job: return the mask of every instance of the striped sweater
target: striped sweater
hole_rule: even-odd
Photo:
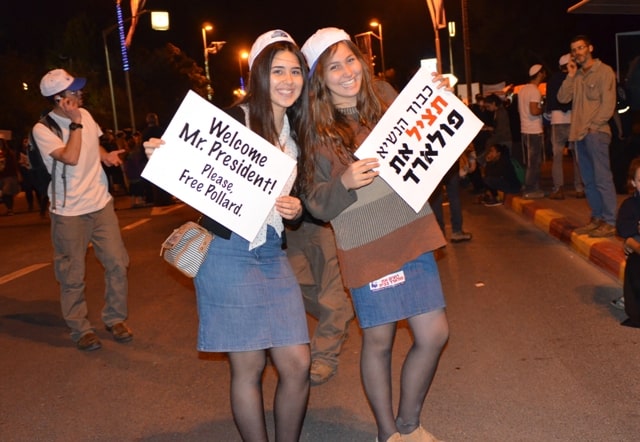
[[[446,242],[428,203],[417,214],[382,178],[377,177],[372,184],[356,190],[347,190],[341,182],[341,176],[347,167],[338,158],[329,147],[320,152],[316,160],[314,184],[305,201],[306,207],[314,217],[331,222],[335,233],[339,261],[345,287],[357,288],[398,270],[406,263],[425,253],[443,246]],[[361,143],[369,133],[368,129],[358,126],[353,122],[357,142]]]

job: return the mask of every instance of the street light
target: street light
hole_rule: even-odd
[[[243,74],[243,60],[244,60],[248,59],[249,55],[249,53],[245,50],[243,50],[239,52],[239,57],[238,62],[239,60],[240,81],[240,89],[245,92],[245,86]]]
[[[209,55],[207,40],[206,36],[207,32],[213,30],[213,26],[209,23],[204,23],[202,27],[203,48],[204,52],[204,59],[205,73],[207,80],[207,96],[209,101],[213,100],[212,99],[213,93],[213,89],[211,85],[211,81],[209,68],[208,53]]]
[[[378,20],[374,19],[369,23],[371,27],[378,27],[378,36],[374,32],[370,33],[379,40],[380,44],[381,63],[382,73],[382,79],[386,81],[386,72],[384,55],[382,27],[381,23]]]
[[[452,40],[454,36],[455,38],[456,32],[455,23],[454,21],[450,21],[449,23],[448,21],[449,43],[449,54],[450,68],[451,74],[454,74],[454,64],[453,59],[452,44]]]
[[[114,89],[110,63],[110,59],[107,41],[107,36],[118,27],[119,23],[117,23],[103,30],[103,40],[110,94],[114,123],[114,131],[118,131],[118,123]],[[169,29],[169,14],[165,11],[160,11],[140,10],[136,16],[133,16],[121,22],[128,22],[145,14],[150,12],[152,29],[159,31],[165,31]],[[121,50],[123,57],[123,70],[124,70],[130,114],[131,124],[133,131],[135,131],[135,122],[132,97],[129,78],[129,69],[126,48],[121,45]]]

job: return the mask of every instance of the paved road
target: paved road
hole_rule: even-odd
[[[640,351],[638,330],[618,326],[625,315],[608,304],[622,292],[618,281],[505,207],[487,208],[476,204],[465,194],[465,228],[475,234],[471,243],[449,244],[439,264],[447,301],[451,335],[422,416],[423,425],[446,441],[636,441],[640,432],[638,411]],[[132,259],[130,271],[130,321],[136,337],[130,344],[115,344],[102,329],[103,349],[87,354],[74,349],[59,311],[57,287],[52,274],[48,226],[33,213],[0,218],[1,257],[0,274],[0,441],[239,441],[228,407],[228,365],[223,355],[199,354],[195,349],[197,319],[192,282],[164,264],[158,256],[159,245],[173,227],[194,216],[193,210],[180,205],[164,209],[126,209],[127,199],[117,200],[123,235]],[[375,440],[375,426],[361,388],[358,369],[360,338],[356,322],[352,324],[338,374],[328,384],[313,388],[301,441],[363,442]],[[99,326],[102,284],[98,263],[90,252],[88,287],[92,320]],[[409,330],[403,326],[398,332],[394,361],[396,383],[402,357],[410,344]],[[270,420],[276,377],[270,367],[265,375],[266,407]]]

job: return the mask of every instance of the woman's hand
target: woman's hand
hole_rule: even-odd
[[[450,79],[447,77],[443,75],[436,72],[432,72],[433,81],[437,84],[437,88],[440,89],[444,88],[446,90],[450,92],[454,91],[453,87],[451,86]]]
[[[157,138],[150,138],[150,139],[144,142],[143,143],[143,147],[144,147],[147,158],[150,158],[154,151],[165,143],[163,139]]]
[[[347,190],[354,190],[370,184],[379,174],[379,172],[374,170],[375,168],[379,167],[379,161],[375,158],[368,158],[360,160],[354,162],[346,169],[341,178],[341,182]]]
[[[281,196],[276,199],[275,206],[276,210],[284,219],[291,220],[295,219],[302,215],[302,205],[301,201],[297,197],[289,196]]]

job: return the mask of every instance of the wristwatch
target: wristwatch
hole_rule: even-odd
[[[79,123],[76,123],[72,122],[69,126],[69,130],[72,131],[76,130],[77,129],[82,129],[83,127],[83,125]]]

